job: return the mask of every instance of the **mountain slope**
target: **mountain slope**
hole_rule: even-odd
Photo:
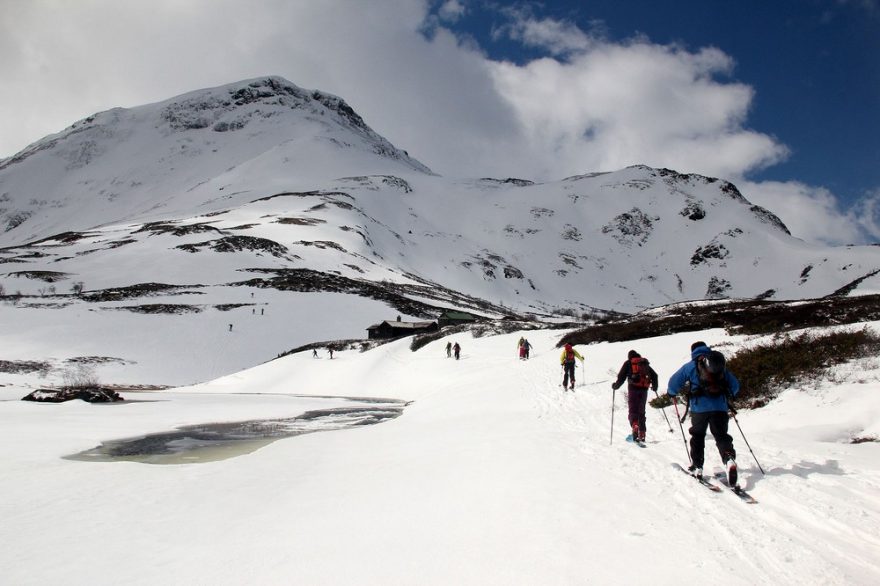
[[[370,129],[342,99],[322,92],[304,90],[279,77],[266,77],[194,92],[154,104],[127,109],[120,108],[98,113],[38,142],[0,164],[0,216],[6,232],[0,236],[0,243],[22,242],[56,233],[138,218],[156,218],[210,211],[247,199],[241,192],[275,184],[284,190],[343,175],[407,170],[430,174],[429,170]]]
[[[280,78],[268,77],[195,92],[155,104],[100,113],[0,163],[0,209],[6,230],[0,235],[0,287],[17,305],[0,306],[4,324],[24,324],[0,334],[15,359],[66,359],[95,355],[119,358],[138,381],[177,384],[226,374],[313,341],[363,337],[367,326],[398,315],[431,320],[450,307],[489,318],[512,317],[545,321],[600,318],[611,312],[631,312],[682,301],[709,298],[800,299],[880,291],[880,249],[871,246],[833,247],[810,245],[794,237],[771,211],[752,205],[732,184],[712,178],[641,166],[538,183],[526,179],[442,178],[371,130],[343,100],[320,92],[304,90]],[[220,367],[203,367],[217,361],[190,342],[184,352],[163,342],[194,322],[207,336],[228,333],[232,324],[246,352],[231,351]],[[113,331],[110,315],[123,310],[139,316],[124,333]],[[173,364],[161,381],[144,381],[156,364]],[[249,320],[267,310],[273,317],[271,332]],[[297,316],[286,332],[274,319]],[[331,306],[318,302],[318,293],[333,293]],[[58,336],[56,323],[68,326]]]

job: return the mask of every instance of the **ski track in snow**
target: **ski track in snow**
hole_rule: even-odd
[[[532,392],[536,416],[560,432],[561,442],[585,463],[602,469],[603,476],[612,476],[617,483],[634,485],[643,497],[642,504],[692,517],[694,531],[679,542],[670,540],[670,555],[681,556],[681,563],[698,573],[710,569],[698,564],[688,566],[688,545],[708,550],[717,563],[720,583],[779,584],[781,576],[810,576],[809,584],[862,584],[869,575],[880,577],[876,554],[880,549],[880,510],[865,511],[864,506],[880,489],[876,478],[865,476],[850,480],[842,471],[839,475],[799,475],[779,466],[771,467],[763,478],[731,419],[730,430],[738,451],[742,486],[758,495],[759,505],[747,505],[724,488],[722,493],[712,494],[672,469],[667,462],[688,463],[672,409],[667,414],[675,432],[670,434],[660,411],[647,406],[648,448],[643,450],[623,440],[628,431],[625,385],[617,391],[614,408],[614,441],[610,444],[611,404],[611,380],[591,382],[578,363],[576,391],[565,391],[561,385],[561,369],[533,359],[522,363],[525,392]],[[711,474],[713,460],[719,459],[710,433],[706,445],[707,474]],[[847,537],[845,546],[836,545],[841,536]],[[841,494],[853,492],[853,498],[841,498]],[[849,480],[845,485],[835,478]]]
[[[413,354],[406,339],[365,352],[342,351],[331,361],[297,354],[201,386],[139,396],[156,400],[104,407],[73,403],[55,406],[0,401],[0,485],[7,486],[9,499],[0,503],[1,566],[11,568],[4,578],[15,584],[106,583],[88,557],[96,542],[104,544],[116,583],[259,583],[371,584],[618,584],[645,580],[654,586],[706,583],[730,585],[778,584],[869,585],[880,583],[880,475],[872,458],[877,444],[854,446],[801,431],[812,423],[829,426],[832,413],[853,429],[868,429],[845,409],[874,410],[873,386],[857,384],[786,395],[762,410],[741,412],[739,420],[767,473],[762,477],[734,424],[732,428],[743,485],[760,503],[749,506],[728,491],[711,493],[669,465],[688,463],[674,411],[668,411],[673,434],[658,411],[648,408],[648,448],[624,442],[628,431],[624,388],[615,392],[614,441],[609,444],[612,395],[607,368],[625,355],[631,343],[579,347],[585,359],[574,393],[562,391],[557,332],[528,332],[537,349],[528,362],[514,358],[515,334],[478,338],[460,334],[436,340]],[[60,456],[105,440],[192,423],[278,416],[293,407],[286,392],[411,399],[400,418],[379,425],[281,440],[247,455],[215,463],[157,467],[131,463],[82,463],[59,460]],[[679,361],[690,335],[637,341],[663,379]],[[707,437],[706,473],[721,469],[714,443]],[[446,359],[444,347],[449,340],[463,343],[462,360]],[[32,499],[60,486],[70,487],[61,498]],[[835,406],[816,415],[815,403]],[[45,551],[60,552],[47,562]]]

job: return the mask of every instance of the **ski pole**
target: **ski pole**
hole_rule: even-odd
[[[757,459],[743,432],[739,423],[736,417],[736,412],[731,406],[730,411],[731,415],[735,422],[742,436],[744,441],[752,455],[762,474],[762,475],[766,475],[764,471]]]
[[[613,445],[613,435],[614,417],[614,413],[615,399],[616,389],[612,386],[612,395],[611,418],[611,432],[609,445]]]
[[[665,412],[665,408],[661,408],[661,412],[663,413],[664,418],[666,421],[670,433],[674,433],[670,423],[668,420],[668,416]],[[659,400],[659,395],[656,389],[653,389],[654,393],[658,400]]]
[[[676,415],[679,422],[683,440],[689,460],[690,464],[693,465],[693,461],[691,455],[684,432],[677,405],[677,397],[673,396],[673,405],[675,409]]]
[[[584,361],[582,358],[580,361],[582,370],[581,375],[582,381],[580,386],[584,386],[585,384],[585,378]]]

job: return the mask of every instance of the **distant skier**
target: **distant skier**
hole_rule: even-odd
[[[530,355],[531,345],[527,339],[524,339],[523,347],[525,356],[523,357],[527,360],[528,360]]]
[[[728,434],[729,412],[728,397],[735,397],[739,391],[739,383],[735,376],[727,370],[723,354],[712,350],[702,341],[694,343],[691,347],[692,360],[685,364],[669,378],[667,394],[675,398],[680,391],[689,388],[688,410],[691,415],[690,440],[691,460],[690,472],[701,478],[703,473],[705,439],[707,428],[711,431],[721,458],[727,468],[728,478],[731,486],[737,486],[737,466],[735,460],[736,454],[733,444],[733,438]]]
[[[518,356],[520,360],[526,360],[526,353],[525,338],[521,337],[518,342],[517,346],[518,352]]]
[[[460,356],[461,348],[457,341],[453,347],[453,351],[455,359],[455,360],[459,360]]]
[[[570,389],[574,391],[575,383],[575,359],[583,361],[583,357],[574,349],[570,343],[566,343],[563,349],[560,359],[564,374],[562,386],[565,389],[569,388],[569,380],[570,382]]]
[[[328,347],[328,350],[330,359],[333,359],[333,356],[334,352],[332,347]]]
[[[628,358],[619,371],[617,379],[612,385],[612,389],[616,390],[621,387],[624,381],[628,382],[627,396],[628,400],[628,420],[632,430],[632,441],[645,442],[646,420],[645,412],[649,387],[656,391],[658,387],[658,375],[650,365],[648,360],[634,350],[629,350]]]
[[[447,342],[446,348],[446,352],[447,358],[450,358],[452,354],[452,342],[450,341],[451,342]]]
[[[316,349],[313,348],[313,358],[319,358],[318,354]]]
[[[227,330],[231,332],[233,328],[233,324],[229,324],[228,326],[229,330]]]

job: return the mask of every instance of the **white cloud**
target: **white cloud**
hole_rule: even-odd
[[[572,22],[550,18],[534,18],[532,9],[527,6],[516,6],[501,9],[508,19],[505,24],[497,27],[493,32],[494,38],[508,37],[530,47],[546,50],[553,55],[562,57],[587,50],[593,46],[597,40],[593,34],[584,31]]]
[[[876,243],[880,242],[880,188],[877,188],[868,193],[862,198],[849,210],[848,215],[851,220],[858,225],[865,236],[866,237],[858,242],[868,241]]]
[[[465,15],[467,11],[466,6],[458,0],[445,0],[442,5],[438,8],[437,12],[441,19],[446,22],[455,22]]]
[[[810,241],[836,245],[880,241],[880,188],[868,194],[847,210],[833,192],[823,187],[814,187],[796,181],[784,182],[769,181],[757,183],[743,181],[738,184],[744,196],[752,202],[771,210],[785,223],[794,236]]]
[[[492,70],[499,92],[515,111],[528,142],[546,153],[556,152],[556,160],[546,162],[557,173],[615,168],[636,163],[687,169],[727,177],[740,174],[775,163],[787,155],[787,149],[768,136],[745,129],[743,125],[754,92],[745,85],[716,82],[713,76],[728,72],[732,65],[729,57],[713,48],[691,53],[679,49],[638,42],[626,46],[603,43],[565,61],[542,59],[521,66],[509,63],[492,63]]]
[[[443,175],[555,179],[589,171],[614,169],[638,163],[736,179],[786,158],[788,149],[771,137],[745,126],[755,91],[749,86],[727,80],[735,65],[732,57],[713,47],[692,51],[635,38],[625,43],[608,42],[598,24],[586,32],[568,21],[535,18],[529,11],[506,11],[509,24],[496,32],[548,55],[523,64],[493,61],[469,38],[455,35],[449,25],[466,12],[466,3],[458,0],[431,3],[426,0],[326,0],[319,2],[208,0],[81,0],[74,2],[0,2],[0,76],[5,86],[0,98],[0,153],[7,155],[96,111],[157,101],[186,91],[276,73],[299,85],[334,93],[346,99],[375,130]],[[853,217],[838,211],[833,196],[809,185],[783,189],[773,183],[759,192],[777,195],[763,204],[794,226],[813,209],[814,224],[805,221],[805,234],[828,240],[853,230]],[[876,231],[878,226],[861,223],[862,229]],[[833,212],[822,222],[820,211]]]

